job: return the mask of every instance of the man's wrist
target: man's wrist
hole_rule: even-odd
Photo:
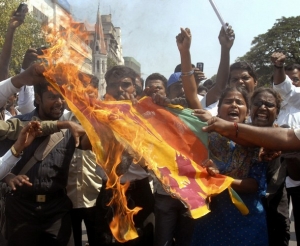
[[[186,48],[184,49],[179,50],[180,54],[183,55],[190,55],[190,49],[188,48],[187,50]]]
[[[232,45],[231,47],[229,47],[225,45],[221,45],[221,52],[225,52],[229,53],[231,49]]]
[[[12,155],[18,158],[21,156],[22,156],[23,152],[23,148],[16,144],[12,145],[11,149]]]
[[[70,121],[57,121],[57,127],[59,130],[64,129],[69,129],[70,127]]]

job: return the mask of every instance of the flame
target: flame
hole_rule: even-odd
[[[211,177],[196,163],[201,163],[208,158],[208,153],[204,144],[189,127],[186,127],[184,122],[167,110],[152,103],[151,98],[142,98],[134,108],[129,101],[98,101],[95,96],[89,96],[94,93],[90,86],[89,76],[83,76],[80,71],[81,65],[84,61],[83,56],[78,54],[68,46],[68,38],[75,35],[84,36],[79,29],[73,27],[71,23],[69,28],[57,33],[50,33],[48,40],[51,44],[51,48],[47,49],[42,57],[46,70],[44,74],[47,79],[52,85],[65,99],[70,109],[75,115],[86,131],[97,159],[97,163],[102,166],[108,178],[107,189],[111,189],[113,195],[111,200],[107,205],[112,207],[114,212],[113,219],[110,224],[110,228],[115,239],[121,243],[139,237],[134,226],[133,217],[142,208],[136,207],[132,209],[128,208],[125,194],[130,184],[120,185],[121,172],[119,174],[119,163],[125,154],[133,159],[133,163],[148,166],[162,182],[168,192],[173,194],[186,204],[190,211],[190,215],[194,218],[198,218],[208,213],[209,209],[205,205],[205,199],[211,195],[220,193],[231,185],[233,179],[219,175]]]
[[[105,171],[108,178],[107,185],[107,189],[111,189],[113,194],[111,201],[106,205],[113,207],[114,215],[110,225],[113,236],[120,242],[124,242],[139,237],[134,226],[133,217],[141,208],[137,207],[132,209],[128,209],[125,193],[130,183],[124,185],[120,184],[121,175],[118,175],[116,170],[118,165],[121,161],[121,157],[125,149],[122,144],[118,141],[111,130],[104,124],[119,117],[120,113],[118,109],[111,110],[101,102],[97,100],[97,90],[90,85],[90,76],[84,74],[79,71],[84,61],[84,57],[88,55],[87,51],[83,49],[79,53],[70,47],[70,38],[75,36],[80,38],[83,43],[86,39],[85,34],[80,31],[79,27],[75,27],[71,22],[67,23],[66,20],[62,20],[67,28],[59,31],[53,30],[48,35],[47,42],[50,43],[50,48],[43,50],[43,55],[38,58],[42,59],[45,70],[44,75],[51,84],[65,99],[70,109],[75,115],[85,129],[92,145],[93,150],[96,155],[98,164],[100,164]],[[99,110],[99,114],[94,112]]]

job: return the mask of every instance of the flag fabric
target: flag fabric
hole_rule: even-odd
[[[90,139],[100,165],[107,163],[105,150],[110,147],[105,147],[104,141],[109,142],[103,136],[103,131],[111,130],[111,134],[126,148],[132,149],[136,155],[144,159],[148,168],[153,171],[156,176],[161,182],[166,191],[171,195],[179,199],[186,205],[190,212],[191,217],[198,218],[209,212],[208,203],[208,198],[212,195],[218,194],[223,191],[231,185],[233,179],[229,177],[221,175],[211,177],[201,165],[206,160],[209,158],[207,149],[208,141],[207,133],[202,132],[201,128],[206,124],[200,121],[197,117],[193,116],[191,109],[174,108],[170,107],[164,108],[153,103],[151,97],[144,97],[133,107],[131,101],[103,101],[95,100],[90,108],[82,104],[82,100],[72,93],[68,96],[67,94],[64,95],[68,104],[87,132]],[[63,92],[57,85],[57,89],[63,94]]]
[[[56,84],[51,84],[61,93],[67,102],[69,107],[84,127],[90,140],[97,158],[97,163],[104,168],[109,179],[119,161],[107,159],[112,156],[121,156],[123,149],[131,151],[135,157],[136,163],[144,163],[156,176],[170,195],[182,201],[188,209],[192,218],[199,218],[209,212],[208,203],[210,196],[218,194],[230,187],[233,178],[221,175],[210,176],[201,165],[209,156],[207,148],[208,144],[208,135],[200,130],[206,123],[201,122],[197,117],[193,116],[191,110],[178,107],[162,107],[153,103],[151,97],[143,97],[134,107],[131,101],[102,101],[94,99],[92,101],[83,97],[84,93],[73,93],[62,88]],[[247,209],[236,193],[231,196],[234,203],[243,214],[247,214]],[[113,184],[119,181],[118,177],[114,174]]]

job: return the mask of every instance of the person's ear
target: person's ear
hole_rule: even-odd
[[[258,85],[258,81],[256,80],[255,79],[254,87],[256,87]]]
[[[41,104],[42,100],[40,96],[40,94],[39,96],[36,92],[35,95],[35,102],[37,105]]]

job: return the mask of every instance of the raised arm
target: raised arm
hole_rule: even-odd
[[[284,64],[286,56],[282,53],[278,52],[272,53],[271,60],[274,66],[274,72],[273,77],[274,85],[276,85],[280,84],[284,82],[286,78],[286,76],[284,68]]]
[[[218,101],[221,95],[223,90],[226,88],[229,76],[230,58],[230,50],[234,42],[235,35],[233,30],[230,25],[229,27],[228,25],[228,29],[225,31],[223,27],[222,27],[218,37],[221,47],[221,55],[220,62],[217,74],[216,81],[215,85],[209,90],[206,96],[206,107]]]
[[[11,17],[6,34],[4,42],[0,56],[0,82],[8,77],[9,65],[11,57],[13,42],[14,35],[15,31],[24,21],[28,9],[27,8],[22,12],[15,12],[13,16]]]
[[[192,67],[191,60],[190,50],[191,40],[191,33],[189,29],[187,28],[185,29],[181,28],[181,33],[179,33],[176,37],[177,44],[180,54],[181,58],[182,80],[184,90],[187,102],[188,102],[188,106],[193,109],[201,109],[202,107],[197,95],[197,86],[194,75],[193,76],[194,71]]]
[[[45,79],[43,75],[43,73],[45,70],[43,66],[37,63],[33,64],[23,72],[11,78],[11,82],[14,87],[20,89],[22,86],[27,85],[34,85],[40,83],[42,79],[43,80]]]
[[[33,86],[30,86],[26,85],[28,86],[23,86],[20,90],[18,98],[18,110],[23,114],[25,114],[30,112],[35,109],[34,102],[34,91]],[[30,65],[37,61],[38,57],[38,54],[36,49],[30,48],[26,51],[23,61],[21,71],[21,73],[31,66]]]
[[[22,73],[8,79],[1,82],[0,83],[0,108],[4,106],[10,95],[19,92],[21,87],[25,85],[33,85],[38,83],[42,80],[44,80],[43,71],[44,73],[44,67],[36,63],[31,66]]]

